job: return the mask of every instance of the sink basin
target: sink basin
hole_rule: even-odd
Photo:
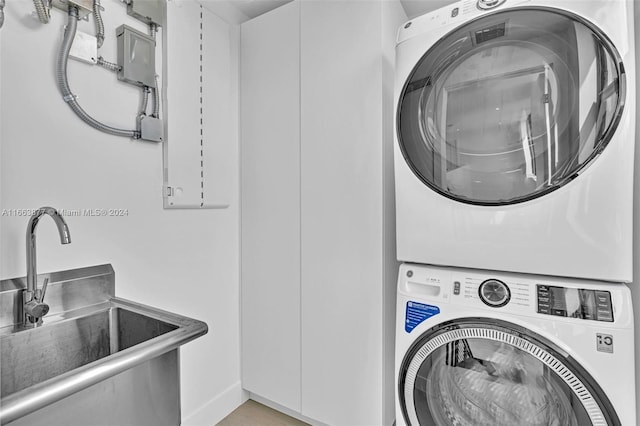
[[[178,326],[138,313],[119,307],[110,307],[108,309],[75,318],[63,320],[54,324],[0,337],[0,397],[4,397],[44,381],[106,357],[177,329]]]
[[[106,424],[131,425],[180,425],[179,347],[207,333],[208,325],[194,319],[116,297],[114,272],[110,264],[40,275],[40,279],[49,278],[47,299],[52,308],[41,325],[32,328],[22,322],[21,302],[25,283],[23,278],[0,280],[0,425],[17,426],[47,426],[56,425],[101,426]]]

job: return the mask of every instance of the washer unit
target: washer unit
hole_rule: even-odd
[[[559,425],[566,426],[635,425],[634,334],[630,291],[625,285],[573,279],[560,279],[538,276],[404,264],[400,268],[398,284],[396,352],[396,425],[447,426]]]
[[[626,282],[632,281],[632,220],[635,96],[633,1],[519,0],[463,0],[408,22],[399,32],[396,53],[396,128],[395,161],[397,217],[397,253],[400,261]]]

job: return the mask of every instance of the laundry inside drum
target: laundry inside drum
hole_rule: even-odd
[[[530,354],[508,344],[478,339],[461,339],[449,343],[435,351],[428,362],[423,363],[418,374],[414,393],[417,415],[421,425],[458,426],[577,426],[584,424],[576,417],[575,404],[581,404],[559,377],[544,364]]]

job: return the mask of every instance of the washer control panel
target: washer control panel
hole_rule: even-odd
[[[614,321],[611,295],[610,291],[573,288],[537,284],[537,312],[543,314],[600,321],[610,322]]]
[[[483,303],[492,307],[501,307],[507,304],[511,297],[511,293],[509,287],[502,281],[495,279],[487,279],[480,284],[478,291],[479,296]]]
[[[584,326],[605,327],[611,325],[632,327],[633,321],[630,291],[627,285],[590,280],[520,274],[515,273],[422,265],[405,263],[401,265],[398,283],[398,293],[413,301],[436,306],[444,312],[447,306],[477,315],[510,314],[561,323],[570,322]]]

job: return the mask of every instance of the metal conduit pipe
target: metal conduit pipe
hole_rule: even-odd
[[[97,60],[97,64],[110,71],[116,72],[120,71],[121,67],[117,64],[107,61],[101,56],[99,56]]]
[[[143,96],[139,114],[139,116],[143,116],[146,115],[146,110],[147,110],[150,88],[146,86],[143,86],[142,89]]]
[[[83,110],[76,100],[76,96],[72,93],[68,82],[67,67],[69,52],[75,36],[78,20],[78,11],[77,7],[69,7],[68,14],[68,23],[65,30],[64,36],[56,62],[58,86],[60,90],[64,100],[76,114],[80,118],[86,123],[100,131],[110,134],[118,136],[128,137],[136,139],[140,139],[140,133],[136,130],[126,130],[113,127],[104,124],[96,120]]]
[[[155,118],[159,118],[159,111],[160,107],[159,103],[157,87],[155,88],[151,88],[152,100],[152,112],[151,116]]]
[[[4,14],[5,0],[0,0],[0,28],[2,28],[4,21]]]
[[[49,23],[50,17],[50,9],[45,2],[47,0],[33,0],[33,2],[39,21],[43,23]]]
[[[156,87],[151,88],[152,102],[152,110],[151,117],[159,118],[160,100],[158,94],[158,80],[156,74],[155,79]],[[156,40],[158,26],[154,23],[150,23],[149,26],[150,34],[153,39]]]
[[[93,15],[96,28],[97,47],[100,48],[103,44],[105,38],[104,34],[105,30],[104,27],[104,23],[102,19],[101,14],[100,0],[93,0]]]

